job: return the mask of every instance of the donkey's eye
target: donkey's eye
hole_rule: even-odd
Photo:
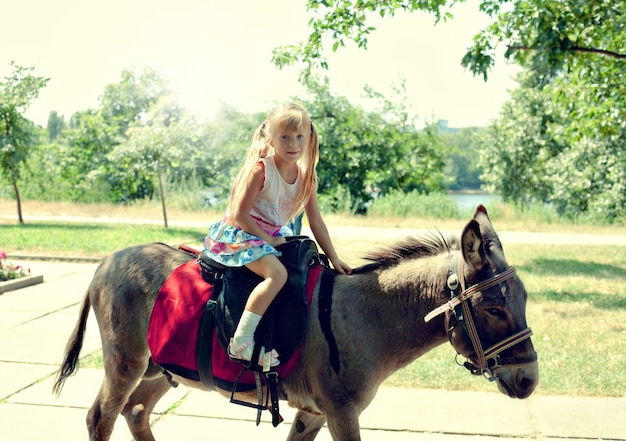
[[[497,308],[488,308],[487,307],[486,312],[495,317],[499,319],[504,320],[506,319],[506,315],[501,309]]]

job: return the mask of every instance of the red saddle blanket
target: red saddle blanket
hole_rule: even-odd
[[[204,313],[206,304],[212,293],[212,286],[203,279],[198,264],[194,259],[173,270],[158,293],[149,321],[147,339],[154,363],[160,365],[178,375],[199,381],[197,361],[198,330]],[[217,332],[213,332],[212,367],[217,386],[228,388],[234,383],[242,368],[240,364],[229,359],[224,348],[218,341]],[[299,347],[289,360],[282,360],[276,370],[282,379],[297,368],[300,354]],[[306,290],[307,307],[310,307],[315,286],[321,270],[321,266],[314,266],[308,271]],[[255,385],[254,375],[246,371],[240,380],[241,385]]]

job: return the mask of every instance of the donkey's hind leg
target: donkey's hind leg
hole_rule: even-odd
[[[150,425],[150,416],[156,404],[163,395],[171,389],[171,384],[168,380],[165,375],[161,375],[157,378],[151,379],[144,378],[135,389],[130,396],[122,412],[127,422],[129,428],[135,440],[140,441],[154,441]]]
[[[322,427],[323,427],[327,419],[322,415],[318,414],[314,414],[300,410],[298,410],[295,417],[287,440],[290,441],[310,441],[314,440]]]
[[[148,363],[147,358],[138,358],[133,360],[125,359],[121,356],[113,357],[104,353],[105,367],[105,375],[99,392],[87,415],[87,425],[91,441],[109,441],[116,420],[127,401],[131,393],[135,388],[146,370]]]

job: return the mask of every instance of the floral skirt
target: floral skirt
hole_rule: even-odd
[[[230,225],[223,221],[220,221],[210,226],[209,231],[204,241],[204,251],[209,258],[223,265],[231,267],[240,267],[270,254],[280,257],[281,252],[257,236],[252,235],[235,226]],[[286,226],[269,229],[267,225],[260,225],[266,233],[272,236],[289,236],[293,235],[292,230]]]

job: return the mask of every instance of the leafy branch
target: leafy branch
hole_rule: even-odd
[[[620,53],[604,49],[583,47],[574,45],[561,50],[576,52],[594,53],[607,56],[619,59],[626,59],[626,53]],[[540,48],[535,48],[527,46],[519,45],[507,45],[507,50],[519,50],[523,51],[540,50]]]

